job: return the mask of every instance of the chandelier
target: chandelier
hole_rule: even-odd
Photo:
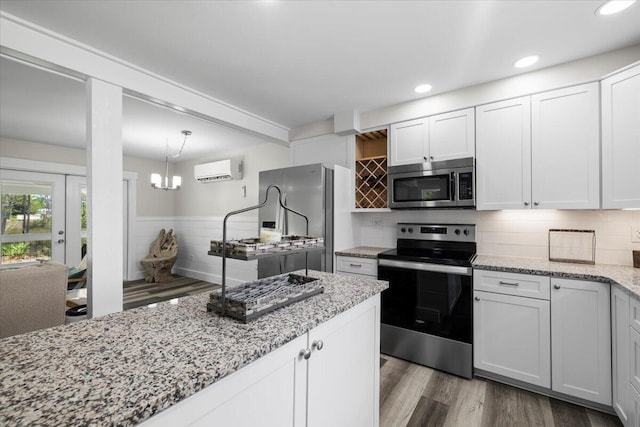
[[[160,189],[165,191],[172,190],[178,190],[181,186],[182,178],[179,176],[174,175],[171,180],[171,186],[169,183],[169,146],[167,140],[165,150],[165,176],[163,177],[159,174],[155,173],[151,174],[151,187],[155,189]],[[188,130],[182,130],[181,133],[185,136],[181,147],[177,154],[172,156],[174,159],[181,155],[186,142],[187,137],[193,133]]]

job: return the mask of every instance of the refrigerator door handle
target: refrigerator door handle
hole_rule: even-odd
[[[289,234],[288,229],[288,211],[287,211],[281,207],[280,208],[280,209],[283,215],[283,222],[282,233],[283,235],[287,235]],[[282,196],[282,202],[284,206],[287,206],[286,199],[287,193],[283,193]]]

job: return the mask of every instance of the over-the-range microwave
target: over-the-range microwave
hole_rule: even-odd
[[[474,157],[451,160],[421,163],[408,165],[392,166],[388,168],[389,208],[394,209],[441,208],[475,208],[475,180]]]

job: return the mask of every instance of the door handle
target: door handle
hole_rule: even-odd
[[[362,264],[358,264],[350,263],[349,265],[352,267],[362,267]]]
[[[65,240],[63,239],[58,239],[56,243],[61,244],[65,242]]]
[[[316,340],[312,342],[312,349],[322,350],[323,346],[323,341],[321,340]]]
[[[503,285],[516,286],[516,287],[520,285],[519,284],[518,282],[506,282],[501,280],[500,282],[499,280],[499,284]]]
[[[299,352],[299,356],[307,360],[311,357],[311,350],[307,348],[305,349],[301,349]]]

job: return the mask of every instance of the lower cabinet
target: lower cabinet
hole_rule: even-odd
[[[611,321],[612,343],[612,399],[613,407],[624,426],[630,426],[632,408],[629,384],[630,372],[630,345],[629,307],[630,299],[629,294],[616,286],[611,286]]]
[[[210,426],[214,425],[244,427],[360,426],[364,427],[379,426],[379,360],[380,296],[377,295],[322,324],[276,350],[147,420],[142,426]]]
[[[550,330],[550,312],[549,301],[480,291],[474,291],[474,367],[521,381],[547,388],[551,387]]]
[[[528,384],[550,389],[555,392],[607,406],[612,405],[611,352],[610,285],[605,283],[479,270],[474,270],[474,369],[483,371]],[[640,333],[638,339],[638,389],[640,389]],[[624,366],[620,373],[624,376]]]
[[[611,405],[611,345],[610,312],[610,284],[578,280],[551,278],[551,305],[552,369],[552,390],[605,405]]]
[[[341,273],[361,275],[368,276],[372,278],[377,278],[377,268],[378,266],[377,259],[345,256],[340,255],[336,257],[336,272]]]

